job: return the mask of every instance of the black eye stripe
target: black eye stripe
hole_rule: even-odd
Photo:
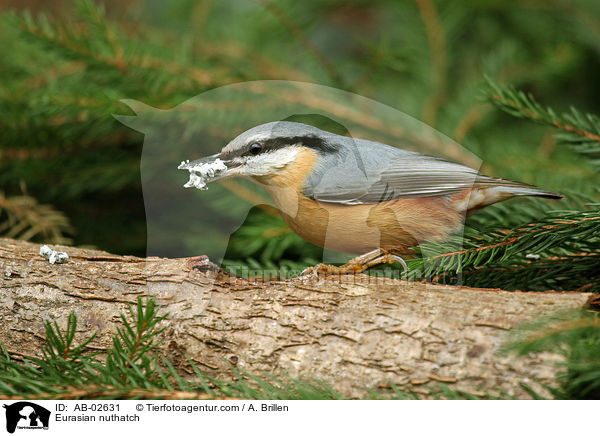
[[[324,141],[322,138],[314,135],[305,135],[307,136],[283,137],[274,138],[258,141],[253,141],[246,145],[242,148],[237,150],[233,150],[227,153],[221,154],[221,159],[228,160],[237,157],[258,155],[258,154],[275,150],[280,149],[286,146],[297,144],[301,144],[306,147],[325,153],[332,152],[338,149],[336,146]]]

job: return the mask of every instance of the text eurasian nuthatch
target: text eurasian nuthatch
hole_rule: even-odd
[[[485,176],[471,168],[441,159],[367,140],[338,135],[301,123],[281,121],[260,125],[242,133],[223,148],[218,154],[194,161],[183,162],[178,168],[190,171],[190,180],[186,185],[203,189],[208,181],[234,176],[247,177],[262,185],[271,196],[289,226],[306,241],[331,250],[362,255],[342,267],[319,266],[320,271],[339,273],[364,270],[379,263],[403,262],[399,255],[408,254],[411,248],[425,241],[441,242],[460,229],[466,215],[485,206],[516,196],[537,196],[554,199],[563,198],[560,194],[539,190],[528,184]]]

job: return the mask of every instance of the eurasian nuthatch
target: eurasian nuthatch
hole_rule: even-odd
[[[191,162],[183,162],[178,168],[190,171],[190,181],[185,185],[204,189],[207,182],[224,177],[239,176],[250,178],[264,187],[290,227],[305,240],[331,250],[362,255],[342,267],[319,266],[319,270],[338,273],[363,270],[380,263],[404,262],[398,255],[409,254],[411,248],[425,241],[441,242],[460,229],[466,215],[485,206],[516,196],[536,196],[554,199],[563,198],[560,194],[539,190],[527,184],[485,176],[473,169],[456,163],[372,141],[341,136],[301,123],[281,121],[260,125],[242,133],[223,148],[220,153]]]

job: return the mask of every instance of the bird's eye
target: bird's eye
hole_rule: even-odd
[[[254,142],[256,143],[252,143],[249,147],[249,152],[253,155],[255,155],[259,154],[262,150],[262,146],[261,144]]]

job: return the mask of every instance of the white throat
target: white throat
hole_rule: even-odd
[[[240,169],[240,175],[252,177],[253,176],[262,176],[275,175],[283,168],[295,161],[299,153],[300,149],[300,145],[291,145],[275,150],[262,153],[256,156],[249,156],[244,158],[245,162]]]

